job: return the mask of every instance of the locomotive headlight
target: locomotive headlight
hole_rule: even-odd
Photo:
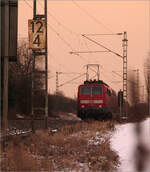
[[[90,103],[90,100],[80,100],[81,105],[82,104],[86,104]]]
[[[93,103],[100,104],[98,103],[103,103],[103,100],[93,100]]]

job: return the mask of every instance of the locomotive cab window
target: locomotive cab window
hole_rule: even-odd
[[[102,94],[102,87],[100,86],[93,86],[92,89],[92,95]]]
[[[82,95],[92,95],[90,94],[94,95],[98,95],[102,94],[102,87],[100,86],[82,86],[80,89],[81,96]]]
[[[81,94],[84,95],[90,95],[91,93],[91,87],[86,86],[82,86],[80,89]]]

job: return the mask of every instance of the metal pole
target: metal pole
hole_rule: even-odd
[[[40,72],[35,70],[36,66],[35,59],[36,61],[36,56],[42,56],[45,61],[45,69],[40,73],[44,73],[44,86],[45,84],[44,93],[44,108],[42,104],[40,108],[39,106],[41,105],[34,105],[34,98],[32,98],[32,114],[34,118],[33,121],[33,129],[34,131],[34,126],[35,114],[36,116],[35,111],[42,113],[42,114],[44,117],[44,124],[45,122],[44,128],[47,129],[48,127],[48,94],[48,56],[47,39],[47,0],[44,0],[44,14],[37,14],[37,0],[33,0],[34,7],[33,8],[33,19],[37,21],[45,21],[45,26],[42,26],[46,28],[45,41],[45,47],[42,48],[44,49],[34,49],[32,50],[33,56],[33,60],[32,83],[32,97],[36,97],[35,96],[34,92],[36,91],[42,91],[41,89],[37,89],[37,90],[34,88],[34,81],[35,73]],[[42,112],[44,112],[44,116],[43,114]]]
[[[121,92],[121,88],[120,91],[120,100],[119,98],[120,104],[120,116],[122,116],[122,103]]]
[[[33,14],[33,19],[37,18],[36,17],[36,0],[34,0],[34,1]]]
[[[86,78],[87,82],[89,80],[88,69],[88,65],[87,65]]]
[[[127,34],[125,31],[123,35],[123,41],[122,39],[123,44],[122,42],[123,50],[123,112],[126,117],[127,115],[127,42],[128,42],[127,38]]]
[[[56,72],[56,97],[58,93],[58,72]]]
[[[46,94],[45,99],[46,99],[45,102],[46,102],[45,107],[45,129],[49,128],[48,127],[47,121],[48,123],[47,118],[48,120],[48,62],[47,53],[48,55],[47,48],[47,0],[45,0],[45,8],[44,6],[45,10],[45,17],[46,31],[46,42],[45,53],[46,53],[45,57],[45,61],[46,71],[45,70],[46,74],[45,81],[46,90]]]
[[[139,69],[137,69],[137,102],[138,104],[140,99],[139,88]]]
[[[98,77],[98,82],[100,77],[99,64],[98,66],[98,73],[97,71]]]
[[[8,107],[8,64],[9,48],[9,7],[8,0],[5,0],[4,9],[4,26],[1,26],[5,28],[4,33],[4,35],[2,35],[4,42],[3,42],[5,46],[4,47],[4,58],[3,56],[4,61],[3,64],[4,62],[3,75],[3,111],[2,128],[2,135],[5,137],[7,134],[7,123]]]
[[[35,64],[35,52],[36,51],[32,50],[32,59],[33,57],[32,61],[33,59],[32,66],[32,94],[31,92],[32,98],[32,102],[31,111],[32,117],[31,124],[32,132],[35,133],[35,121],[34,117],[35,119],[34,112],[34,90],[33,92],[34,88],[34,78]],[[36,19],[36,0],[33,0],[33,19]]]
[[[34,118],[34,107],[33,109],[34,105],[34,91],[33,93],[34,87],[34,76],[35,62],[35,55],[33,50],[32,55],[32,59],[33,57],[32,61],[33,59],[32,66],[32,94],[31,92],[32,98],[32,119],[31,124],[32,132],[35,133],[35,126],[34,121],[35,123]]]
[[[58,83],[59,85],[58,80],[58,72],[56,72],[56,98],[55,102],[56,100],[55,105],[55,109],[57,113],[57,107],[58,95]]]
[[[141,88],[143,88],[142,93],[142,102],[144,103],[145,98],[144,95],[144,86]]]
[[[150,117],[150,72],[148,72],[148,111]]]

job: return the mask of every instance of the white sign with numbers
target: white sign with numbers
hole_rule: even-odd
[[[29,44],[29,48],[34,49],[44,49],[46,46],[46,29],[45,20],[41,19],[31,20],[32,19],[28,20],[28,28]]]

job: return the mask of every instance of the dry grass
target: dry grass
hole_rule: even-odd
[[[64,127],[58,132],[53,135],[49,135],[49,133],[42,131],[38,131],[33,135],[23,140],[17,140],[10,143],[7,149],[7,161],[2,161],[3,166],[2,167],[3,170],[18,171],[39,171],[44,170],[51,171],[60,170],[64,171],[73,170],[80,171],[78,170],[85,171],[90,171],[88,170],[97,171],[101,170],[104,171],[111,171],[116,169],[119,163],[119,158],[115,152],[111,150],[110,145],[110,141],[109,143],[110,136],[107,132],[114,130],[114,123],[109,121],[105,122],[94,121],[90,122],[83,122],[73,125]]]
[[[13,171],[37,171],[39,170],[38,166],[37,161],[32,158],[22,143],[17,144],[15,143],[10,143],[8,147],[7,154],[8,152],[6,159],[2,161],[2,170]]]

